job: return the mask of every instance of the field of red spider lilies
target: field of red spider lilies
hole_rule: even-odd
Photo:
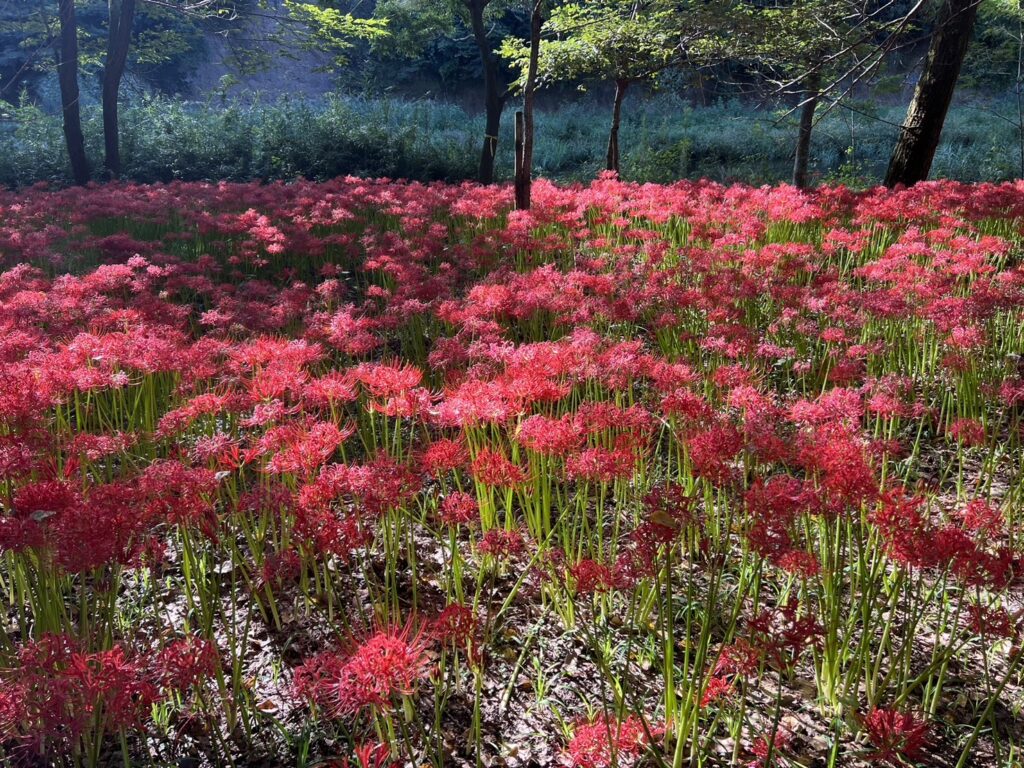
[[[873,764],[1019,768],[1024,753],[1024,186],[928,183],[900,193],[681,185],[636,187],[605,177],[584,188],[537,184],[531,214],[510,212],[510,189],[349,180],[320,184],[123,186],[0,194],[0,576],[5,624],[0,637],[0,750],[8,766],[559,766],[857,766]]]

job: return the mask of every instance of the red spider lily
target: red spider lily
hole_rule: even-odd
[[[983,423],[974,419],[958,419],[952,423],[947,427],[946,434],[966,447],[970,447],[984,445],[986,441],[986,429]]]
[[[615,581],[612,569],[605,565],[590,559],[583,559],[568,569],[575,586],[576,593],[583,595],[606,591],[614,587]]]
[[[608,715],[576,724],[573,735],[566,749],[566,754],[576,768],[609,768],[631,764],[645,752],[650,743],[650,736],[654,736],[659,730],[646,728],[638,716],[630,715],[620,721]]]
[[[302,572],[302,559],[298,552],[291,549],[280,551],[275,551],[266,555],[260,568],[259,574],[258,589],[266,586],[279,587],[297,581]]]
[[[976,604],[972,604],[967,607],[967,613],[963,619],[963,623],[969,631],[989,641],[997,639],[1014,637],[1017,633],[1014,622],[1006,608],[994,608]]]
[[[480,553],[501,559],[509,558],[519,555],[525,550],[526,544],[523,536],[518,530],[492,529],[484,534],[477,548]]]
[[[712,676],[707,682],[701,695],[700,706],[704,708],[729,697],[734,691],[733,683],[725,677]]]
[[[618,479],[627,479],[632,476],[637,464],[637,452],[632,440],[628,436],[620,435],[616,440],[615,448],[594,447],[582,450],[566,457],[566,476],[570,479],[579,482],[610,483]]]
[[[412,695],[418,683],[429,677],[431,662],[427,652],[427,640],[422,631],[413,633],[410,625],[382,629],[358,642],[349,654],[323,653],[304,663],[296,672],[294,686],[298,694],[326,708],[333,716],[348,718],[356,716],[365,709],[389,710],[398,697]]]
[[[352,377],[363,385],[371,397],[383,399],[393,398],[418,387],[423,378],[423,371],[409,364],[400,362],[392,364],[383,363],[377,364],[361,364],[352,371]]]
[[[214,500],[217,494],[217,479],[213,471],[188,467],[177,461],[167,460],[154,462],[145,469],[139,481],[139,490],[151,518],[183,526],[199,525],[208,535],[212,535],[213,527]]]
[[[156,662],[159,680],[164,687],[179,691],[183,691],[203,680],[214,676],[220,663],[220,653],[212,642],[199,637],[191,637],[172,642],[159,652]]]
[[[913,760],[922,757],[928,742],[930,729],[928,723],[911,712],[902,712],[898,710],[882,708],[873,708],[863,719],[863,726],[869,740],[876,749],[870,754],[871,759],[885,761],[897,765],[903,764],[905,760]]]
[[[1001,511],[990,503],[980,499],[976,499],[969,502],[966,507],[960,513],[964,525],[968,530],[983,536],[998,536],[1004,529],[1004,519]]]
[[[261,447],[276,444],[276,452],[266,464],[266,471],[274,474],[287,473],[308,477],[327,462],[342,443],[354,434],[356,430],[355,425],[349,425],[340,430],[333,422],[316,422],[306,426],[291,425],[268,431],[261,440]]]
[[[719,485],[726,484],[735,479],[737,470],[733,463],[744,444],[742,436],[732,425],[721,424],[710,429],[692,434],[686,440],[695,474],[706,478],[711,482]]]
[[[144,665],[119,646],[106,651],[90,653],[80,650],[75,642],[66,636],[44,635],[38,640],[27,643],[18,650],[18,666],[2,674],[4,693],[18,702],[10,701],[6,707],[6,736],[44,743],[60,752],[70,748],[94,712],[102,711],[105,719],[114,728],[135,728],[146,719],[153,704],[160,698],[156,686],[147,677]]]
[[[455,439],[442,438],[432,442],[423,452],[420,459],[423,469],[430,474],[439,474],[469,467],[469,457],[467,449],[462,441]]]
[[[556,419],[540,415],[527,417],[519,426],[516,437],[520,445],[538,454],[564,457],[574,451],[581,445],[583,438],[574,419],[565,416]]]
[[[759,736],[752,742],[751,751],[756,759],[749,764],[749,768],[769,768],[773,765],[783,764],[782,753],[788,750],[791,745],[792,739],[791,734],[778,728],[771,737]]]
[[[390,766],[394,768],[402,764],[398,762],[390,762],[390,751],[387,745],[367,743],[356,747],[354,753],[357,768],[386,768]],[[344,758],[340,764],[340,768],[350,768],[349,758]]]
[[[518,486],[526,482],[528,477],[527,470],[513,463],[502,452],[486,447],[479,450],[471,465],[471,472],[474,478],[484,485],[502,488]]]
[[[433,638],[442,643],[452,643],[458,646],[467,647],[475,637],[478,627],[478,621],[471,608],[457,603],[453,603],[446,606],[430,626],[430,633]]]
[[[480,517],[479,505],[476,498],[468,493],[456,491],[444,498],[438,509],[438,517],[445,525],[452,526],[468,525],[479,521]]]

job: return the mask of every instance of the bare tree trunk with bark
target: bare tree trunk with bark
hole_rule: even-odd
[[[811,140],[813,129],[815,112],[820,96],[821,73],[819,69],[815,69],[807,75],[800,112],[800,120],[793,167],[792,184],[799,189],[805,189],[808,184],[808,172]]]
[[[627,89],[630,84],[628,79],[616,79],[612,114],[612,118],[607,150],[606,169],[618,173],[620,169],[620,160],[619,137],[622,105]]]
[[[60,30],[56,52],[56,60],[61,98],[63,127],[73,178],[76,184],[83,185],[87,183],[90,176],[81,123],[78,77],[78,63],[77,21],[75,11],[75,0],[60,0],[59,5]]]
[[[522,145],[514,184],[515,190],[515,205],[517,210],[528,210],[531,205],[532,172],[534,137],[534,95],[536,88],[542,21],[542,0],[534,0],[530,28],[530,48],[526,82],[524,88]]]
[[[113,178],[117,178],[121,172],[118,111],[119,103],[119,91],[129,51],[136,4],[136,0],[108,0],[109,16],[109,24],[106,59],[102,79],[102,105],[105,157],[105,166],[108,172]]]
[[[495,162],[502,114],[506,98],[501,85],[498,64],[484,23],[484,13],[491,0],[465,0],[469,15],[473,36],[479,52],[483,74],[485,106],[485,132],[478,169],[478,182],[485,184],[493,183]]]
[[[927,179],[940,138],[944,122],[968,47],[977,15],[980,0],[945,0],[936,23],[921,77],[918,82],[887,171],[884,184],[890,188],[900,184],[908,186]]]

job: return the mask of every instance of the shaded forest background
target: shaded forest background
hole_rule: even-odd
[[[413,0],[343,0],[327,6],[358,19],[388,18],[389,34],[379,39],[346,38],[335,46],[299,39],[283,0],[240,0],[211,12],[185,12],[175,3],[139,2],[120,94],[123,177],[145,182],[211,179],[327,178],[348,174],[454,181],[476,177],[480,138],[485,132],[480,57],[471,31],[458,13],[443,21],[415,9]],[[620,174],[625,178],[659,183],[687,177],[766,184],[790,179],[802,93],[781,86],[748,60],[724,58],[715,61],[669,67],[634,87],[622,114]],[[1013,2],[982,2],[931,175],[970,181],[1021,177],[1024,159],[1021,99],[1021,17]],[[911,17],[873,71],[836,79],[832,96],[818,109],[808,165],[810,181],[870,185],[882,179],[933,33],[936,13],[925,8]],[[51,47],[53,17],[28,0],[9,0],[0,8],[0,184],[14,186],[70,180],[60,116],[60,96]],[[593,76],[567,77],[539,89],[534,172],[564,181],[591,179],[604,165],[614,83]],[[103,134],[100,95],[109,11],[107,0],[78,0],[79,79],[85,140],[94,178],[102,179]],[[496,41],[530,36],[526,7],[511,3],[492,9],[486,33]],[[513,172],[513,123],[506,113],[496,150],[495,177],[509,180]],[[915,10],[915,2],[885,2],[884,13],[894,20]],[[509,60],[498,60],[504,82],[517,76]]]

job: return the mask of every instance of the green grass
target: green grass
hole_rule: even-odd
[[[320,102],[187,103],[158,98],[127,105],[122,111],[124,176],[137,181],[287,179],[299,176],[320,179],[347,174],[450,181],[473,178],[483,129],[481,117],[453,105],[434,101],[333,97]],[[662,183],[681,178],[704,178],[760,184],[789,179],[796,116],[735,102],[697,108],[670,94],[645,98],[635,94],[626,104],[622,134],[623,177]],[[1019,175],[1019,133],[1011,100],[982,103],[965,97],[951,110],[932,175],[968,181],[1009,179]],[[815,179],[869,185],[880,180],[904,113],[904,106],[878,108],[856,103],[854,110],[838,107],[823,117],[814,133],[811,168]],[[535,168],[540,175],[563,181],[591,179],[603,166],[608,116],[607,105],[590,98],[539,114]],[[62,183],[69,179],[59,117],[22,107],[0,122],[0,184],[17,187],[44,180]],[[84,116],[89,155],[98,170],[103,155],[99,110],[89,107]],[[498,161],[499,178],[512,176],[512,109],[504,121]]]

